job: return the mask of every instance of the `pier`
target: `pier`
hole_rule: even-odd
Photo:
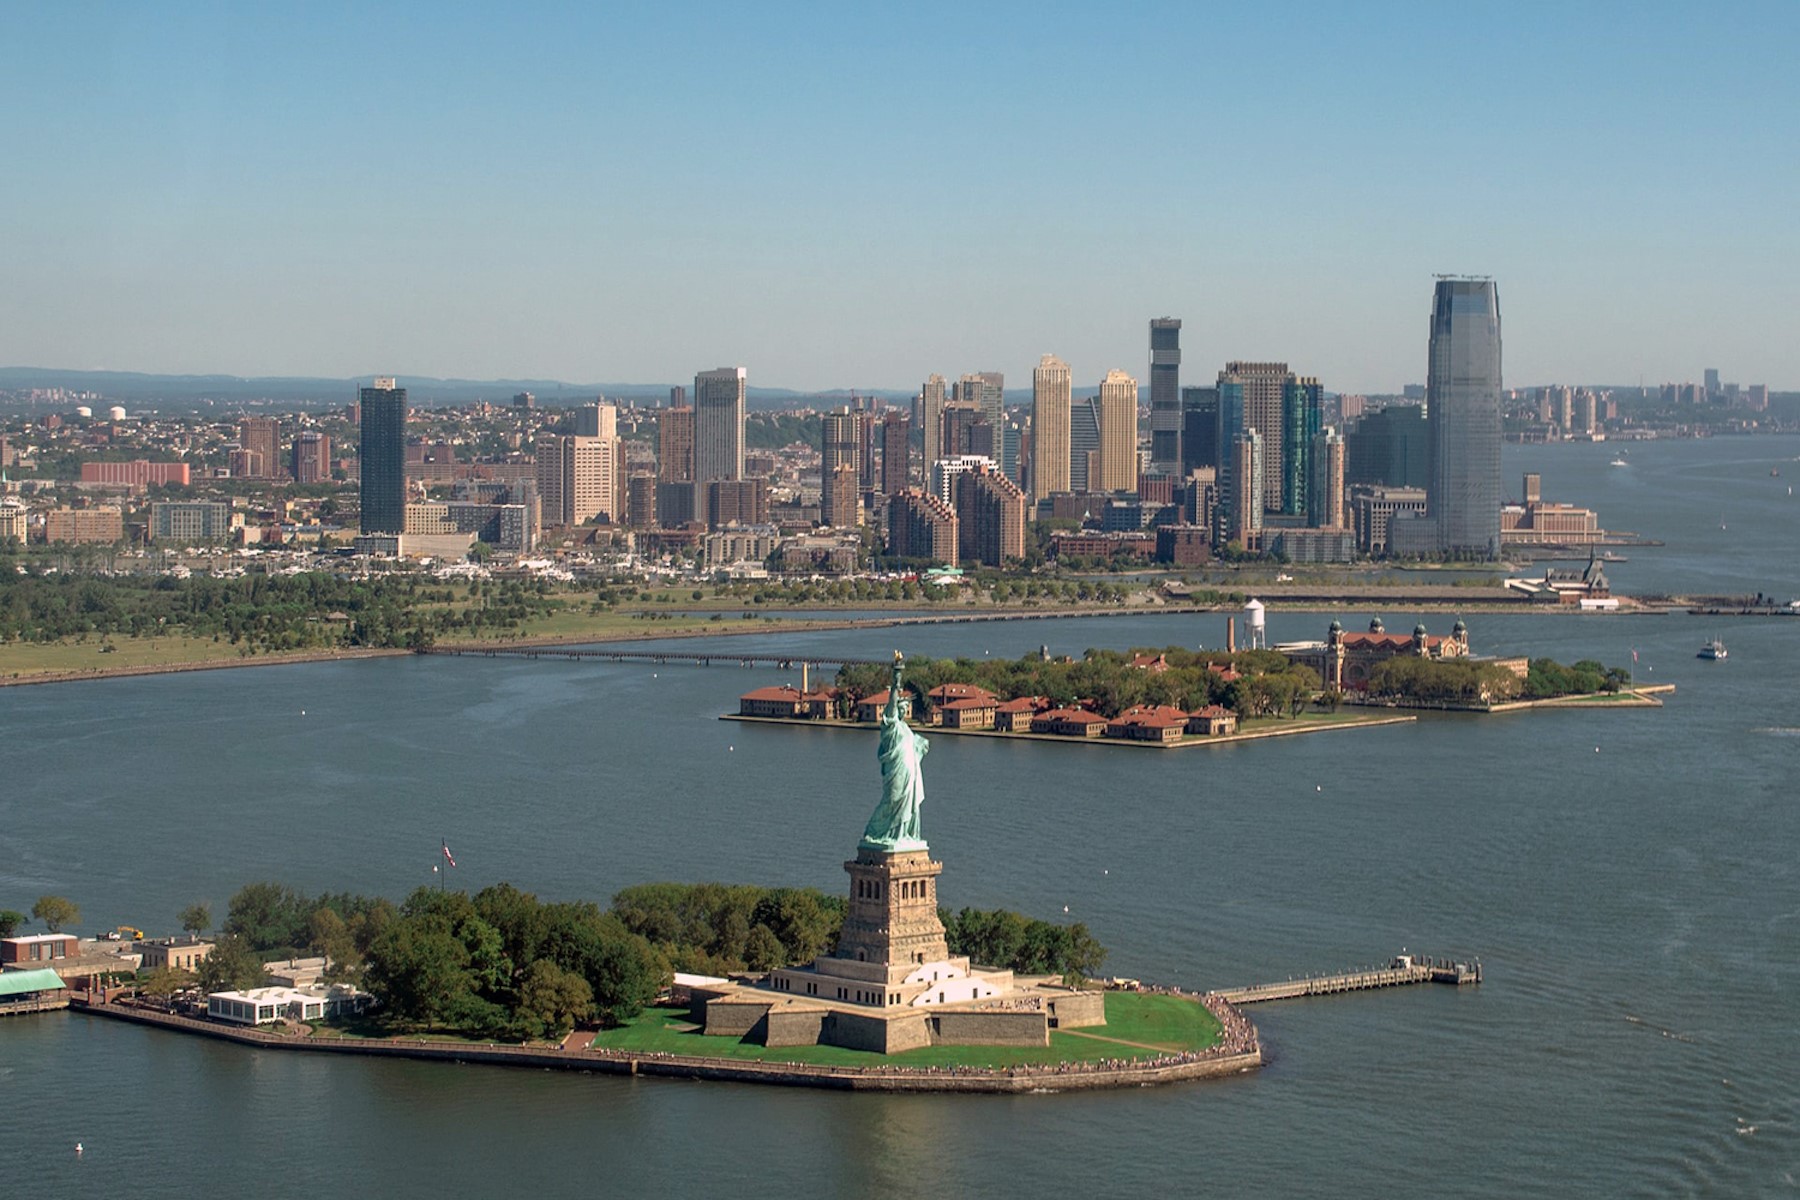
[[[1235,1005],[1429,983],[1449,984],[1455,986],[1478,985],[1483,977],[1480,961],[1464,962],[1401,953],[1385,966],[1212,991],[1208,993]]]

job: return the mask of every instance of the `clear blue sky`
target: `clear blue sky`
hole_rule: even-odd
[[[1020,387],[1042,352],[1059,353],[1086,386],[1117,365],[1145,380],[1149,317],[1184,317],[1184,380],[1208,378],[1226,358],[1283,358],[1337,390],[1389,390],[1422,379],[1432,273],[1490,273],[1500,281],[1508,383],[1692,380],[1714,365],[1730,380],[1800,388],[1800,3],[1365,4],[669,5],[612,1],[565,5],[6,5],[0,136],[0,364],[235,374],[413,374],[674,383],[712,365],[745,364],[756,385],[913,388],[926,374],[998,369]]]

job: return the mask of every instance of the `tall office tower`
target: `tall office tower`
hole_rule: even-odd
[[[1099,463],[1101,433],[1096,398],[1085,397],[1072,401],[1070,411],[1070,447],[1069,490],[1076,493],[1086,493],[1098,490],[1097,484],[1101,473]]]
[[[1179,385],[1180,344],[1180,319],[1164,317],[1150,321],[1150,398],[1151,464],[1154,471],[1177,475],[1182,467],[1183,410]]]
[[[891,499],[888,508],[887,553],[894,557],[932,560],[950,566],[958,565],[959,519],[953,508],[940,497],[918,489],[906,489]]]
[[[657,418],[658,440],[658,480],[662,483],[693,482],[695,477],[694,451],[695,447],[695,409],[677,406],[662,411]]]
[[[928,474],[931,463],[943,455],[943,425],[947,394],[946,380],[942,375],[932,374],[921,388],[920,409],[923,457],[922,462],[923,468]]]
[[[858,472],[858,483],[861,490],[872,492],[878,483],[875,452],[877,419],[872,409],[866,407],[857,412],[856,447],[856,464]]]
[[[840,463],[821,475],[821,525],[832,528],[855,528],[861,524],[860,495],[856,468],[848,463]]]
[[[1314,434],[1311,440],[1306,512],[1308,525],[1315,528],[1345,529],[1346,459],[1344,438],[1333,428],[1327,427]]]
[[[617,406],[603,403],[580,406],[575,410],[573,432],[576,436],[617,438]]]
[[[880,492],[890,496],[904,490],[909,484],[912,422],[905,413],[896,411],[886,414],[881,424],[882,459]]]
[[[1293,516],[1307,514],[1309,501],[1310,457],[1314,439],[1323,427],[1323,403],[1321,386],[1315,378],[1290,376],[1283,382],[1282,397],[1283,426],[1282,493],[1281,513]]]
[[[1220,462],[1220,395],[1218,387],[1187,387],[1181,389],[1183,427],[1181,444],[1183,475],[1191,474],[1194,470],[1206,468],[1218,469]]]
[[[992,458],[966,454],[942,458],[932,465],[929,480],[932,493],[954,507],[957,497],[957,481],[962,474],[981,468],[999,469]]]
[[[1349,485],[1378,485],[1424,489],[1429,486],[1431,475],[1430,431],[1423,405],[1391,405],[1363,416],[1345,436],[1347,457],[1346,478]]]
[[[290,473],[296,482],[302,484],[316,484],[330,481],[331,440],[329,435],[315,431],[304,431],[297,434],[292,444]]]
[[[980,414],[977,408],[964,406],[954,398],[945,408],[942,415],[943,424],[939,442],[939,458],[952,457],[970,452],[971,428],[980,422]]]
[[[859,456],[859,429],[861,415],[845,406],[835,411],[824,414],[821,424],[821,483],[839,466],[850,466],[853,470],[857,468]]]
[[[1433,449],[1432,483],[1428,502],[1440,551],[1497,557],[1500,549],[1502,364],[1500,322],[1496,285],[1489,279],[1442,278],[1436,283],[1430,335],[1427,398]]]
[[[1033,432],[1031,486],[1030,494],[1034,500],[1043,500],[1052,494],[1071,491],[1071,440],[1072,377],[1069,366],[1054,355],[1045,354],[1033,374],[1032,428]]]
[[[676,385],[669,388],[668,408],[682,408],[687,406],[687,392],[684,386]]]
[[[271,417],[246,417],[239,421],[239,442],[242,449],[253,454],[251,476],[258,478],[278,478],[281,474],[279,451],[280,421]]]
[[[958,450],[962,453],[990,458],[997,462],[1001,461],[1002,432],[998,430],[983,417],[978,416],[963,428]]]
[[[377,378],[372,386],[359,389],[360,429],[361,533],[405,533],[405,429],[407,410],[406,389],[396,387],[393,378]]]
[[[1705,368],[1703,377],[1705,392],[1709,399],[1718,397],[1721,393],[1720,372],[1715,368]]]
[[[541,500],[543,522],[553,526],[578,526],[601,516],[614,525],[625,522],[625,510],[622,447],[618,438],[546,434],[537,439],[534,477]]]
[[[1260,534],[1263,523],[1264,469],[1265,451],[1259,430],[1247,427],[1231,440],[1232,466],[1225,503],[1227,528],[1225,540],[1237,542],[1248,550]]]
[[[1122,369],[1113,368],[1108,373],[1098,388],[1099,478],[1089,480],[1089,492],[1133,492],[1137,490],[1139,461],[1138,450],[1138,383]]]
[[[743,476],[745,410],[747,390],[746,370],[740,366],[702,372],[696,375],[694,386],[695,433],[694,450],[697,519],[710,524],[712,515],[704,509],[707,484],[714,480],[737,480]]]
[[[1221,441],[1223,446],[1242,429],[1255,429],[1259,435],[1265,462],[1272,465],[1284,463],[1283,387],[1289,375],[1287,364],[1276,362],[1228,362],[1218,378],[1221,393],[1222,417],[1229,420],[1232,415],[1222,410],[1228,402],[1227,384],[1235,385],[1235,395],[1241,407],[1241,425],[1225,424]],[[1284,481],[1281,471],[1266,470],[1263,482],[1265,509],[1278,512],[1282,510]]]
[[[980,466],[959,475],[956,480],[956,514],[959,524],[959,561],[978,562],[995,567],[1023,559],[1025,550],[1025,495],[1017,485],[996,469]]]

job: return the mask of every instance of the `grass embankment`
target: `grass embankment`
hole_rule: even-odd
[[[736,1039],[705,1036],[689,1021],[686,1009],[652,1008],[623,1027],[603,1032],[594,1041],[595,1048],[825,1066],[944,1066],[1003,1067],[1105,1059],[1153,1058],[1166,1053],[1204,1050],[1218,1043],[1221,1031],[1217,1020],[1196,1001],[1165,995],[1113,992],[1105,996],[1107,1024],[1082,1031],[1051,1031],[1049,1047],[963,1046],[930,1046],[891,1055],[826,1046],[768,1047]]]

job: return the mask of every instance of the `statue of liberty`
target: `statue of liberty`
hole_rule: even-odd
[[[883,783],[883,797],[868,820],[860,847],[889,852],[927,849],[920,827],[920,810],[924,797],[922,761],[929,748],[928,740],[916,734],[905,721],[901,702],[902,655],[895,650],[888,701],[882,715],[878,753]]]

